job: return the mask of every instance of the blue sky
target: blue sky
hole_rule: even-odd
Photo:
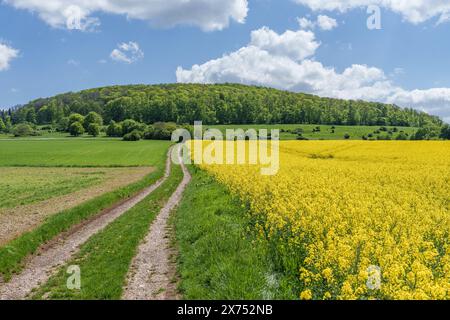
[[[50,0],[63,8],[75,8],[75,20],[69,20],[73,11],[61,16],[61,10],[53,11],[44,5],[37,5],[32,1],[0,1],[0,107],[8,107],[35,99],[69,91],[116,84],[187,82],[221,82],[228,81],[271,86],[294,91],[305,91],[325,96],[373,100],[395,103],[428,111],[450,120],[450,49],[448,16],[450,5],[436,5],[434,11],[430,9],[436,1],[419,1],[416,7],[399,7],[395,4],[381,6],[381,30],[368,30],[366,22],[369,16],[364,0],[342,0],[346,7],[331,7],[323,0],[213,0],[215,8],[208,7],[203,0],[191,0],[193,7],[177,7],[178,0],[170,4],[160,0],[147,1],[133,0],[129,8],[125,3],[118,9],[115,0],[106,1],[111,7],[88,7],[86,1]],[[323,28],[317,20],[319,15],[336,22],[331,28]],[[298,18],[308,19],[309,27],[300,26]]]

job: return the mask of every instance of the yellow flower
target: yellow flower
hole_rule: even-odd
[[[300,295],[300,299],[303,300],[311,300],[312,298],[312,292],[310,290],[307,290],[303,291]]]

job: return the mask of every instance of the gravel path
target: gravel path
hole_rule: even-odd
[[[44,283],[63,265],[72,258],[82,244],[83,244],[92,236],[102,230],[112,222],[140,202],[160,186],[169,177],[171,166],[170,151],[167,159],[164,177],[151,186],[143,190],[139,194],[81,226],[67,236],[62,238],[48,247],[44,247],[38,254],[32,256],[29,260],[24,270],[19,274],[14,276],[8,283],[0,284],[0,300],[15,300],[26,299],[33,289],[37,288]]]
[[[133,260],[128,277],[127,285],[124,289],[123,299],[128,300],[157,300],[174,299],[178,298],[176,294],[176,285],[173,280],[176,274],[173,259],[174,253],[170,246],[171,242],[170,231],[168,227],[168,219],[172,210],[178,205],[182,197],[184,191],[191,179],[191,175],[184,165],[185,164],[181,164],[184,176],[182,181],[174,193],[160,212],[158,216],[152,225],[148,234],[142,244],[139,246],[138,253]]]

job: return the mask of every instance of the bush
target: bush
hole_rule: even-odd
[[[69,117],[64,117],[57,123],[56,130],[59,132],[67,132],[69,127],[70,123]]]
[[[450,125],[444,125],[441,129],[440,138],[446,140],[450,140]]]
[[[108,137],[122,137],[123,135],[123,129],[121,124],[114,121],[111,121],[108,127],[107,128],[106,133]]]
[[[177,125],[174,123],[165,123],[159,122],[152,125],[154,126],[149,126],[145,132],[144,137],[149,140],[151,139],[156,140],[171,140],[172,134],[176,129],[177,131]],[[189,130],[189,127],[185,129]]]
[[[36,135],[36,133],[30,125],[26,123],[15,125],[12,131],[15,137],[19,137],[30,136]]]
[[[300,133],[297,137],[297,140],[301,141],[305,141],[309,140],[309,139],[305,137],[301,134]]]
[[[126,141],[137,141],[141,140],[142,137],[140,131],[136,130],[132,131],[132,132],[125,135],[124,134],[123,140]]]
[[[377,138],[377,140],[382,140],[387,141],[392,140],[391,136],[387,134],[383,135],[379,135]]]
[[[344,139],[349,140],[351,138],[350,134],[346,133],[344,136]]]
[[[401,132],[397,135],[396,140],[408,140],[408,136],[403,132]]]
[[[68,129],[74,123],[79,122],[81,125],[84,121],[84,117],[80,114],[76,113],[74,113],[69,116]]]
[[[69,128],[69,132],[72,136],[76,137],[81,135],[84,134],[85,131],[83,125],[79,122],[75,122],[71,124]]]
[[[100,127],[103,125],[103,119],[98,113],[94,112],[90,112],[85,118],[83,124],[85,130],[89,131],[89,128],[91,124],[97,124],[99,128]]]
[[[122,135],[124,136],[136,130],[140,130],[142,127],[142,125],[135,121],[130,119],[126,119],[128,120],[125,120],[121,123],[122,127]]]
[[[90,123],[87,131],[90,136],[96,137],[100,135],[100,125],[97,123]]]

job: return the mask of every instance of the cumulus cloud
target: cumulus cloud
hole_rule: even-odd
[[[126,43],[123,43],[119,44],[117,48],[112,51],[110,55],[110,58],[115,61],[124,63],[131,64],[136,62],[144,57],[144,53],[140,48],[138,43],[134,42],[130,42]]]
[[[19,51],[5,44],[0,42],[0,71],[4,71],[8,69],[9,69],[11,61],[19,56]]]
[[[183,83],[223,83],[230,82],[259,85],[300,92],[305,92],[323,96],[347,99],[358,99],[393,103],[406,107],[412,107],[441,116],[446,119],[450,118],[450,88],[408,91],[394,84],[392,79],[381,69],[364,65],[355,64],[340,72],[331,67],[324,66],[321,62],[315,61],[313,57],[319,45],[311,31],[288,31],[280,35],[266,27],[252,32],[251,40],[248,45],[236,51],[200,65],[195,65],[188,69],[178,68],[176,72],[177,81]],[[302,44],[297,46],[293,45],[293,39]]]
[[[99,19],[91,15],[101,12],[111,14],[123,15],[131,19],[147,20],[153,25],[163,27],[172,27],[180,24],[197,26],[206,31],[220,30],[227,27],[231,20],[244,23],[248,10],[248,0],[130,0],[126,1],[120,0],[48,0],[44,1],[32,0],[4,0],[5,3],[20,9],[25,9],[38,14],[40,18],[53,27],[82,30],[91,30],[100,24]]]
[[[266,51],[270,54],[280,56],[286,56],[294,60],[302,60],[314,54],[320,44],[315,40],[315,36],[313,32],[300,30],[296,31],[287,30],[286,32],[280,35],[266,27],[251,32],[251,40],[250,45]]]
[[[332,30],[337,27],[338,27],[338,23],[337,20],[325,15],[319,15],[316,21],[313,21],[304,17],[300,18],[297,19],[300,27],[301,29],[306,30],[310,29],[311,30],[316,28],[317,27],[324,31],[328,31]]]
[[[450,1],[440,0],[359,0],[295,0],[295,2],[306,6],[315,11],[336,11],[345,12],[352,9],[366,7],[372,5],[376,5],[402,15],[404,19],[414,24],[419,24],[437,16],[442,21],[446,20],[450,12]]]
[[[337,21],[334,19],[328,16],[324,15],[319,15],[317,19],[317,25],[318,25],[320,29],[327,31],[331,30],[337,27],[338,25]]]

